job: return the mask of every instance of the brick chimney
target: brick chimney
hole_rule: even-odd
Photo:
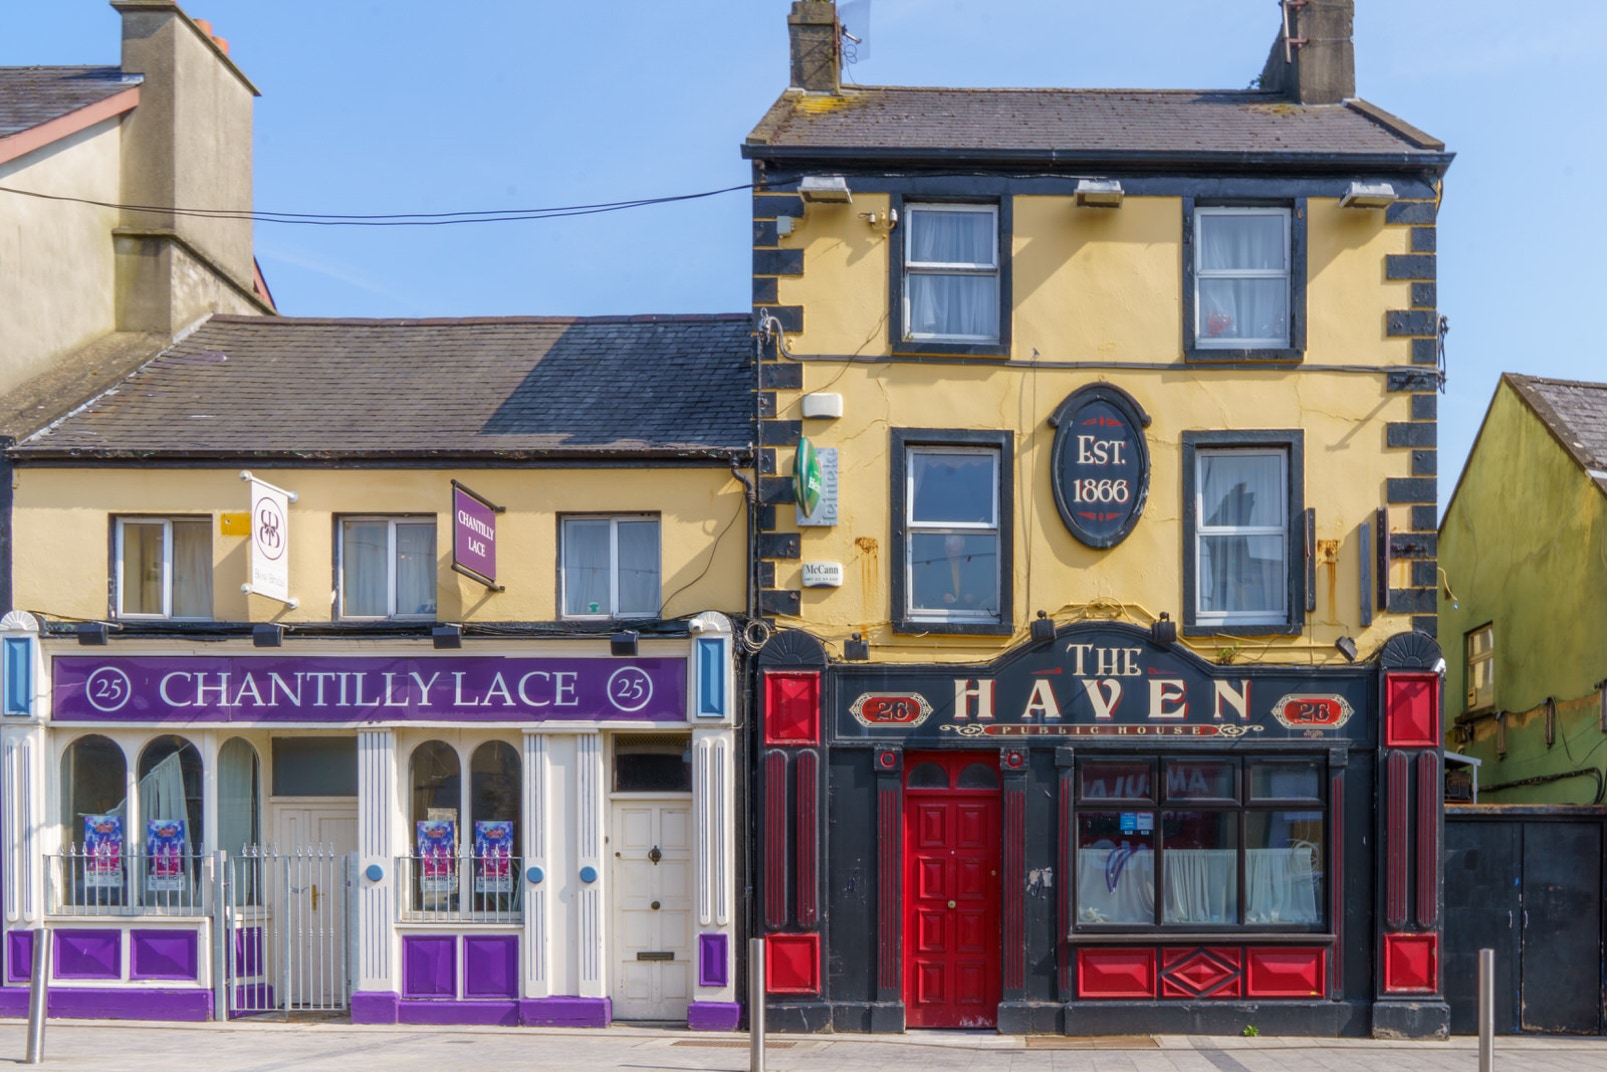
[[[837,95],[840,91],[840,31],[835,0],[794,0],[788,19],[791,67],[791,86],[802,90]]]
[[[1337,104],[1356,95],[1353,38],[1354,0],[1282,0],[1288,28],[1287,38],[1281,26],[1260,79],[1261,89],[1281,93],[1291,101],[1302,104]]]

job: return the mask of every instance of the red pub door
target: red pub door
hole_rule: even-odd
[[[904,819],[904,989],[907,1025],[912,1028],[994,1028],[1001,994],[1000,933],[1001,801],[997,754],[953,752],[906,755]]]

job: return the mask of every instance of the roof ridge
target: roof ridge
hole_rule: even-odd
[[[751,313],[711,313],[619,314],[582,316],[480,316],[445,318],[418,317],[408,318],[302,317],[281,316],[271,317],[237,314],[216,315],[210,319],[209,324],[249,324],[266,327],[363,326],[408,328],[464,326],[542,324],[591,324],[751,322]]]
[[[1573,386],[1597,389],[1607,390],[1607,382],[1576,380],[1508,372],[1502,374],[1518,382],[1566,386]]]

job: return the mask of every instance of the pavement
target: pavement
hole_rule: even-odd
[[[389,1072],[506,1072],[517,1069],[745,1072],[750,1067],[747,1035],[619,1027],[596,1030],[366,1026],[332,1023],[144,1024],[51,1020],[45,1038],[45,1068],[178,1072],[355,1072],[373,1068]],[[930,1031],[896,1036],[770,1036],[765,1063],[769,1072],[868,1072],[879,1068],[921,1072],[1149,1072],[1397,1072],[1415,1070],[1475,1072],[1479,1064],[1476,1038],[1421,1042],[1339,1039],[1136,1036],[1105,1038],[1009,1037],[983,1033]],[[1503,1071],[1607,1070],[1607,1038],[1522,1037],[1496,1038],[1493,1067]],[[0,1066],[22,1062],[26,1041],[26,1022],[0,1019]]]

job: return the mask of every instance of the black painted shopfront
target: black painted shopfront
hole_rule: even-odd
[[[1099,622],[1061,626],[1053,637],[1013,649],[988,665],[828,663],[821,643],[800,630],[778,633],[758,656],[756,931],[767,936],[768,1025],[784,1031],[894,1031],[922,1027],[1078,1034],[1153,1032],[1430,1035],[1444,1032],[1449,1013],[1441,992],[1439,649],[1422,633],[1394,636],[1372,663],[1316,667],[1212,664],[1133,625]]]

